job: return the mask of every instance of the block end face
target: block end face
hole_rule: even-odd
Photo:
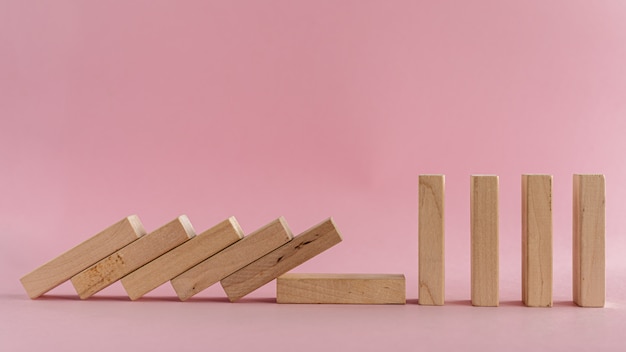
[[[196,236],[196,233],[189,219],[186,215],[182,215],[178,217],[178,220],[182,226],[188,238],[190,239]]]
[[[275,221],[278,221],[281,225],[285,231],[289,239],[293,239],[294,236],[289,226],[286,221],[286,219],[282,216],[281,216]]]
[[[127,220],[130,224],[133,230],[137,237],[138,238],[139,238],[147,234],[147,232],[144,227],[141,221],[137,215],[132,215],[127,217]]]
[[[244,237],[245,234],[239,223],[236,219],[235,216],[232,216],[228,218],[228,220],[235,231],[235,232],[239,239],[245,238]]]

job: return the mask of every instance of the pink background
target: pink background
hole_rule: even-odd
[[[0,0],[0,350],[62,349],[67,350],[226,350],[373,350],[459,349],[504,350],[624,350],[623,327],[626,320],[625,200],[626,96],[626,1],[109,1],[105,2]],[[275,285],[268,285],[237,304],[228,304],[218,284],[187,303],[178,303],[170,286],[166,284],[138,302],[129,302],[119,282],[86,302],[77,301],[71,285],[65,283],[41,300],[29,301],[18,280],[21,276],[125,216],[136,212],[150,231],[184,212],[199,232],[234,214],[248,233],[283,214],[296,234],[332,215],[345,238],[341,244],[298,268],[299,272],[361,272],[406,274],[408,306],[294,306],[273,304]],[[571,190],[573,173],[605,173],[607,182],[607,308],[577,309],[571,304]],[[522,173],[554,174],[554,309],[531,309],[520,306],[520,186]],[[500,308],[474,308],[469,305],[469,174],[488,173],[500,175]],[[446,174],[446,307],[417,306],[417,178],[420,173]]]

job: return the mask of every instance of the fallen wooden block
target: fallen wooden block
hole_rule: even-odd
[[[78,274],[71,279],[73,285],[81,299],[85,299],[105,288],[121,278],[196,235],[187,217],[183,215],[154,231],[146,235],[124,247]]]
[[[405,279],[404,275],[378,274],[285,274],[277,278],[277,303],[306,304],[406,304],[406,296]]]
[[[419,297],[418,304],[423,305],[444,305],[445,287],[444,222],[445,204],[444,200],[445,180],[444,175],[419,175],[419,208],[418,243]]]
[[[198,235],[127,275],[121,281],[131,300],[135,300],[208,258],[230,245],[243,238],[243,232],[235,218],[231,217],[206,231]]]
[[[118,222],[36,269],[20,279],[22,284],[30,298],[34,299],[51,290],[105,257],[136,240],[146,233],[140,220],[135,214]]]
[[[259,258],[291,240],[293,236],[284,218],[280,217],[237,242],[172,279],[171,283],[179,298],[184,301]]]
[[[292,240],[220,281],[230,301],[235,301],[239,299],[276,278],[338,243],[342,240],[340,235],[332,219],[328,219],[307,230]]]

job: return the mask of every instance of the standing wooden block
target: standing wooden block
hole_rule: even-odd
[[[419,305],[444,305],[445,280],[444,229],[444,217],[445,209],[444,202],[445,182],[444,175],[419,175],[419,230],[418,234],[419,286]]]
[[[551,307],[553,303],[552,296],[552,175],[522,175],[522,300],[526,306],[535,307]]]
[[[490,175],[471,175],[471,182],[471,271],[471,298],[473,306],[491,306],[495,307],[499,305],[499,258],[498,251],[499,247],[498,228],[498,176]]]
[[[573,297],[576,304],[582,307],[603,307],[605,303],[605,180],[604,175],[574,175],[573,183],[574,187],[573,192]]]
[[[231,302],[239,299],[276,278],[338,243],[342,240],[340,235],[332,219],[328,219],[307,230],[292,240],[233,274],[220,281]]]
[[[135,300],[187,270],[195,265],[208,258],[230,245],[243,238],[243,232],[236,219],[231,217],[208,230],[198,235],[152,261],[124,277],[121,281],[131,300]]]
[[[277,303],[308,304],[406,304],[406,298],[405,279],[404,275],[378,274],[286,274],[277,278]]]
[[[184,301],[226,277],[287,242],[291,241],[293,236],[284,218],[280,217],[254,232],[248,236],[211,257],[205,260],[171,280],[171,283],[179,298]]]
[[[73,285],[81,299],[86,299],[159,256],[195,236],[192,226],[187,217],[183,215],[167,224],[124,247],[78,274],[71,279]]]
[[[21,282],[31,300],[38,297],[61,284],[98,261],[139,238],[146,233],[140,220],[135,214],[118,222],[38,268],[21,278]]]

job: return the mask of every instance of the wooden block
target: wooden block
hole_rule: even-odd
[[[522,175],[522,299],[525,305],[531,307],[551,307],[553,303],[552,294],[552,175]]]
[[[135,214],[118,222],[36,269],[20,279],[23,286],[31,299],[38,297],[61,284],[98,261],[141,237],[146,233],[140,220]]]
[[[308,304],[406,304],[406,298],[405,279],[404,275],[380,274],[285,274],[277,278],[277,303]]]
[[[307,230],[292,240],[222,280],[221,284],[231,301],[235,301],[241,298],[315,256],[343,240],[332,219],[328,219]]]
[[[444,175],[419,175],[419,230],[418,234],[419,286],[419,298],[418,303],[422,305],[444,305],[445,279],[444,230],[444,220],[445,206],[444,202],[445,182]]]
[[[81,299],[85,299],[105,288],[121,278],[196,235],[187,217],[183,215],[154,231],[146,235],[124,247],[78,274],[71,279],[73,285]]]
[[[226,277],[287,242],[291,241],[293,236],[284,218],[280,217],[256,231],[248,236],[211,257],[205,260],[171,280],[171,283],[179,298],[184,301]]]
[[[135,300],[194,266],[204,260],[212,256],[228,246],[243,238],[243,232],[236,219],[231,217],[173,249],[124,277],[121,281],[131,300]]]
[[[603,307],[605,303],[605,180],[604,175],[574,175],[573,184],[573,297],[576,304],[582,307]]]
[[[498,231],[498,176],[490,175],[471,175],[471,182],[471,271],[471,300],[473,306],[499,306],[499,255],[498,250],[499,246]]]

